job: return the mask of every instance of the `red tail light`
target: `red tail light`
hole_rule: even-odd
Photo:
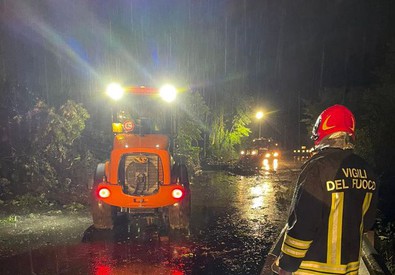
[[[176,188],[172,191],[172,197],[175,199],[181,199],[184,195],[184,193],[182,189]]]
[[[98,190],[98,196],[101,198],[107,198],[109,197],[111,193],[109,189],[106,188],[102,188]]]

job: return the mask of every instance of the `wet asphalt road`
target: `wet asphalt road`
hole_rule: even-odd
[[[160,234],[158,220],[141,217],[126,223],[120,223],[111,231],[99,231],[89,227],[76,238],[82,241],[50,246],[45,246],[12,256],[0,259],[0,274],[161,274],[259,274],[267,253],[284,223],[295,179],[301,164],[290,161],[280,161],[277,173],[269,172],[262,172],[258,175],[242,176],[223,171],[208,171],[193,179],[191,184],[192,198],[192,209],[190,231],[176,231]]]

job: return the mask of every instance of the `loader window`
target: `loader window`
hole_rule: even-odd
[[[118,173],[120,182],[122,185],[125,193],[132,195],[150,195],[158,192],[159,185],[162,184],[164,179],[162,162],[159,156],[155,154],[143,153],[138,153],[134,154],[130,154],[124,155],[120,163]]]

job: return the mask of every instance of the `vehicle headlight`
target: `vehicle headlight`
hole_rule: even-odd
[[[279,153],[278,152],[274,152],[273,156],[276,157],[280,156],[279,155]]]
[[[169,102],[169,103],[175,100],[177,95],[177,91],[175,87],[169,84],[167,84],[161,87],[159,92],[161,97],[164,101]]]
[[[253,150],[251,153],[252,155],[256,155],[257,154],[257,150]]]
[[[114,100],[118,100],[123,97],[124,92],[125,92],[123,87],[119,84],[117,83],[111,83],[107,86],[106,93],[106,94]]]
[[[271,154],[270,153],[266,153],[265,156],[265,158],[270,158]]]

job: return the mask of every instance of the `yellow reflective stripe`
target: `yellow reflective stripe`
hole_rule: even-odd
[[[296,275],[322,275],[323,273],[321,272],[306,270],[298,270],[295,272],[291,274]],[[358,270],[354,271],[351,271],[346,274],[348,275],[358,275]],[[331,273],[325,273],[325,274],[329,275]]]
[[[284,240],[285,243],[293,247],[304,250],[309,248],[312,242],[313,241],[306,241],[298,239],[292,237],[287,234],[286,233]]]
[[[312,274],[317,275],[323,275],[321,274],[323,273],[319,272],[304,270],[298,270],[295,272],[291,274],[298,275],[308,275]]]
[[[336,193],[332,193],[332,198],[331,209],[328,222],[328,230],[327,249],[327,262],[333,262],[331,260],[332,250],[333,252],[332,245],[333,228],[334,212],[334,194]]]
[[[298,272],[310,272],[310,274],[312,274],[311,272],[315,273],[319,273],[338,274],[354,274],[351,272],[358,272],[359,268],[359,261],[355,262],[353,262],[343,265],[334,265],[325,263],[309,261],[303,261],[300,266],[299,269],[295,274],[303,274]]]
[[[301,250],[291,247],[284,243],[283,244],[281,250],[284,253],[292,257],[297,258],[301,258],[305,257],[307,250]]]
[[[342,234],[343,226],[342,221],[343,223],[344,201],[344,192],[340,192],[342,193],[339,193],[339,205],[337,213],[338,215],[338,220],[337,218],[338,226],[337,234],[336,249],[336,256],[337,254],[336,260],[336,264],[341,264],[342,242]]]
[[[351,262],[347,264],[339,265],[335,265],[324,263],[312,261],[303,261],[300,266],[300,268],[313,269],[321,271],[337,272],[346,272],[354,269],[358,269],[359,267],[359,261],[353,262]]]
[[[372,196],[374,194],[370,193],[366,193],[365,196],[362,208],[362,221],[364,217],[369,208],[371,202]]]
[[[364,221],[364,217],[370,206],[372,197],[374,195],[371,193],[366,193],[365,196],[364,201],[362,207],[362,215],[360,227],[360,240],[362,240],[363,228]],[[362,241],[360,241],[360,252],[361,254],[362,245]]]
[[[328,224],[328,229],[327,252],[327,262],[331,264],[335,264],[339,265],[341,262],[341,255],[342,233],[343,207],[344,203],[344,192],[339,192],[337,193],[332,193],[332,200],[331,207]]]

